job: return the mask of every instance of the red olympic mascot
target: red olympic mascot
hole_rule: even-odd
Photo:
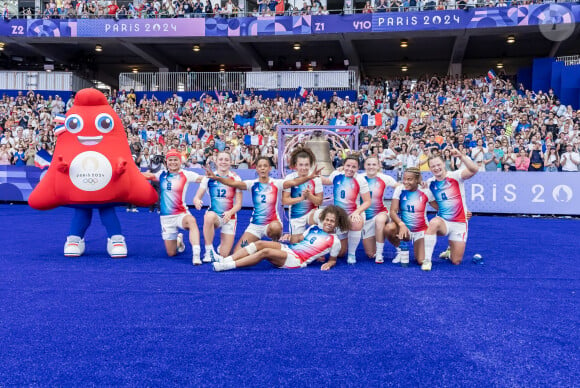
[[[64,124],[55,129],[57,139],[52,162],[45,175],[29,197],[29,206],[39,210],[46,210],[61,206],[69,206],[75,208],[75,212],[68,237],[64,249],[64,255],[70,257],[80,257],[85,251],[84,235],[91,222],[93,209],[97,208],[108,235],[107,252],[114,258],[127,257],[127,248],[115,210],[116,205],[130,203],[139,206],[149,206],[157,201],[158,196],[155,190],[142,175],[133,160],[130,150],[126,133],[121,120],[108,103],[104,94],[95,89],[83,89],[76,94],[73,105],[64,118]]]

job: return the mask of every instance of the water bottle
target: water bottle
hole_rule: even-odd
[[[399,247],[401,251],[401,266],[404,267],[408,267],[409,263],[409,244],[407,241],[401,240],[400,243]]]
[[[473,264],[478,264],[483,265],[484,263],[482,255],[477,253],[478,254],[474,254],[472,261]]]

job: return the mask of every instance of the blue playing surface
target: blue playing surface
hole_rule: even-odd
[[[416,386],[575,386],[580,380],[579,346],[580,220],[491,217],[474,217],[470,225],[468,246],[464,263],[457,267],[436,258],[431,273],[422,272],[416,264],[404,269],[389,263],[377,265],[365,258],[360,248],[356,267],[341,263],[327,274],[320,271],[320,262],[301,270],[278,270],[266,262],[252,268],[213,274],[210,265],[191,266],[191,248],[176,258],[166,258],[157,213],[118,211],[129,248],[129,258],[114,260],[106,255],[106,234],[96,214],[86,236],[87,254],[74,260],[61,255],[73,210],[67,209],[39,212],[22,205],[0,205],[0,339],[0,386],[176,386],[224,385],[229,386],[368,386],[391,385]],[[237,232],[240,236],[248,222],[249,210],[242,210]],[[483,266],[470,262],[475,252],[484,255]],[[446,240],[438,239],[437,253],[446,247]],[[389,262],[395,250],[386,247]],[[200,223],[202,212],[194,212]]]

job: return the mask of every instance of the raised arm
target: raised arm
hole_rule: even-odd
[[[296,177],[295,179],[284,181],[283,186],[284,189],[286,189],[303,184],[304,183],[319,176],[323,168],[322,167],[318,169],[315,169],[310,175],[303,177]]]
[[[458,157],[466,168],[461,170],[461,175],[462,179],[466,180],[474,176],[478,172],[479,168],[471,159],[471,158],[466,155],[462,154],[460,151],[455,148],[453,148],[451,152],[452,156]]]
[[[320,178],[323,185],[333,185],[333,184],[332,180],[328,179],[330,178],[328,177],[321,176]]]
[[[207,167],[205,168],[206,172],[206,176],[210,179],[215,180],[225,185],[236,188],[237,189],[243,190],[247,190],[247,185],[242,181],[237,181],[233,179],[222,177],[217,176],[212,170]]]
[[[153,181],[158,181],[156,175],[150,172],[142,172],[142,174],[145,178],[145,179]]]

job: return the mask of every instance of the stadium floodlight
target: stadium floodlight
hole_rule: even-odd
[[[5,47],[5,43],[4,42],[0,42],[0,51],[4,51]]]
[[[138,68],[133,68],[132,71],[132,73],[137,74],[139,72]]]
[[[405,64],[404,63],[401,67],[401,71],[403,72],[407,72],[408,70],[408,66]]]
[[[498,69],[503,69],[504,67],[504,66],[503,62],[498,62],[496,66]]]
[[[103,48],[101,44],[96,44],[95,49],[96,52],[102,52],[103,50]]]
[[[514,35],[509,35],[506,40],[506,41],[508,44],[512,44],[515,43],[516,40]]]
[[[198,44],[194,44],[192,50],[195,52],[199,52],[200,50],[200,45]]]
[[[294,42],[293,49],[298,51],[299,49],[300,51],[301,47],[300,43],[296,42],[295,44]]]
[[[407,48],[408,46],[408,40],[406,39],[401,39],[400,43],[400,47],[403,48]]]
[[[344,66],[348,66],[347,67],[351,64],[350,63],[348,59],[345,59],[344,62]]]

